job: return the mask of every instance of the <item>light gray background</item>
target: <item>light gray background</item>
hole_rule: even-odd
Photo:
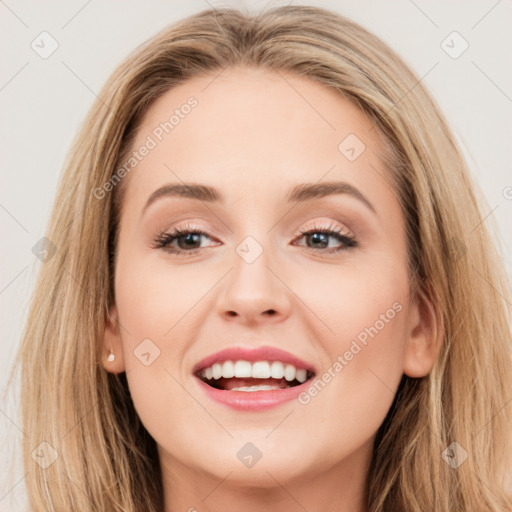
[[[18,345],[27,311],[27,304],[40,263],[30,250],[44,233],[65,156],[81,122],[104,82],[126,54],[168,24],[188,15],[210,7],[238,7],[252,12],[268,5],[283,5],[290,2],[194,1],[133,0],[121,2],[92,0],[44,1],[0,0],[0,35],[2,58],[0,62],[1,156],[0,220],[2,227],[2,258],[0,280],[1,334],[0,387],[4,390],[7,373]],[[512,112],[512,4],[510,0],[451,1],[403,0],[388,1],[350,0],[303,2],[298,0],[291,3],[316,5],[335,10],[354,19],[384,39],[410,64],[433,94],[447,117],[464,151],[473,175],[482,188],[489,205],[484,223],[497,222],[502,242],[502,254],[507,270],[511,275],[512,181],[511,170]],[[14,512],[25,509],[24,471],[20,464],[17,445],[23,436],[17,410],[17,387],[0,402],[0,510]],[[30,47],[42,31],[48,31],[60,46],[49,58],[43,59]],[[457,59],[450,57],[440,45],[454,30],[469,43],[469,48]],[[446,43],[460,49],[461,41],[451,38]]]

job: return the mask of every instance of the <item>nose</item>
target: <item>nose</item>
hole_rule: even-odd
[[[265,249],[262,254],[250,264],[236,254],[234,261],[234,267],[223,282],[223,287],[217,303],[218,312],[225,320],[252,326],[267,322],[275,323],[284,321],[289,316],[291,307],[290,291],[285,284],[286,280],[284,276],[280,276],[279,271],[270,267]]]

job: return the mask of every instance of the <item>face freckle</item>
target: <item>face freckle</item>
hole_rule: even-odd
[[[127,180],[121,219],[115,273],[116,313],[125,329],[108,341],[121,350],[132,397],[140,418],[156,442],[165,467],[195,467],[219,478],[241,462],[233,456],[248,439],[265,455],[251,473],[252,482],[266,479],[265,470],[290,477],[307,472],[312,467],[331,467],[335,464],[362,464],[373,439],[389,408],[403,373],[405,344],[410,330],[409,285],[404,219],[395,193],[383,177],[387,172],[379,158],[381,143],[372,124],[355,106],[332,89],[300,77],[253,69],[230,69],[204,88],[212,77],[196,77],[164,93],[147,111],[132,147],[139,147],[171,113],[193,95],[198,104],[144,157]],[[252,349],[265,346],[284,351],[310,365],[301,397],[259,411],[241,411],[211,399],[194,370],[200,362],[222,350],[233,348]],[[293,412],[295,428],[274,428],[278,421]],[[289,457],[285,453],[301,453],[300,460]],[[267,372],[265,364],[258,371]]]

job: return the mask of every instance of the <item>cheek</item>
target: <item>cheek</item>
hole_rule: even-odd
[[[367,439],[376,431],[384,419],[392,402],[403,372],[403,354],[407,334],[408,282],[407,271],[396,265],[385,263],[364,268],[346,268],[326,276],[316,275],[317,282],[324,284],[309,290],[308,305],[312,304],[330,330],[321,341],[325,356],[321,374],[317,376],[317,384],[303,394],[301,402],[313,417],[322,418],[318,421],[334,436],[342,430],[350,439]],[[302,281],[306,287],[308,277],[302,277]]]
[[[391,362],[393,353],[401,353],[405,339],[406,317],[406,308],[409,298],[409,280],[406,267],[394,263],[391,257],[388,262],[374,258],[372,262],[358,260],[354,260],[338,267],[319,266],[306,272],[296,272],[293,289],[296,294],[304,300],[315,319],[310,325],[319,342],[323,345],[332,359],[350,349],[352,341],[357,340],[364,349],[353,359],[362,362],[377,357]],[[318,336],[322,330],[326,335]],[[300,321],[308,317],[304,314]]]
[[[336,360],[342,364],[342,368],[337,366],[343,376],[344,388],[361,400],[366,399],[368,403],[378,401],[383,394],[388,394],[391,399],[402,376],[404,350],[407,332],[408,279],[406,273],[388,272],[383,268],[360,275],[365,277],[345,279],[346,291],[337,301],[338,317],[335,326],[337,334],[330,345],[332,361]]]
[[[365,279],[344,279],[344,292],[339,291],[328,310],[330,320],[335,334],[325,338],[324,346],[328,354],[328,362],[314,384],[299,398],[307,414],[318,419],[316,423],[326,437],[349,439],[356,445],[372,437],[381,425],[391,405],[403,373],[403,353],[407,330],[407,279],[386,279],[383,274],[367,273]],[[325,456],[335,459],[341,456],[337,448]]]
[[[123,328],[121,332],[127,380],[134,406],[143,424],[153,438],[162,445],[178,439],[187,439],[192,424],[197,429],[212,430],[212,425],[208,422],[209,418],[190,396],[181,383],[185,383],[186,375],[179,363],[186,348],[188,336],[184,333],[191,328],[190,322],[194,315],[191,309],[206,291],[198,278],[183,270],[171,271],[163,265],[137,258],[134,251],[131,258],[119,259],[116,277],[116,301]]]
[[[145,261],[134,257],[131,261],[121,262],[117,270],[116,299],[120,317],[124,321],[127,332],[124,333],[129,344],[140,342],[141,336],[154,338],[156,343],[160,345],[166,344],[177,330],[189,320],[181,321],[214,283],[213,275],[209,280],[207,274],[204,280],[191,268],[179,267],[172,269],[165,262],[148,259]]]
[[[338,334],[329,345],[333,369],[340,377],[337,382],[340,393],[349,402],[360,408],[366,404],[371,409],[381,403],[384,394],[390,403],[402,375],[403,367],[403,356],[407,330],[406,307],[401,296],[381,290],[379,295],[375,293],[367,295],[353,295],[347,310],[346,321],[340,320],[337,325]]]

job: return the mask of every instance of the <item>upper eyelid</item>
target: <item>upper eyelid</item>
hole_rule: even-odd
[[[316,229],[319,230],[329,230],[338,231],[342,234],[346,234],[351,236],[355,236],[352,230],[348,228],[344,225],[339,223],[335,225],[335,221],[320,221],[313,221],[313,225],[306,224],[306,226],[299,229],[297,229],[296,236],[299,236],[305,232],[309,232]],[[192,223],[187,223],[183,225],[179,224],[168,229],[162,230],[159,234],[171,234],[177,231],[188,232],[201,232],[203,236],[214,237],[218,236],[214,233],[211,233],[211,229],[202,227]]]

